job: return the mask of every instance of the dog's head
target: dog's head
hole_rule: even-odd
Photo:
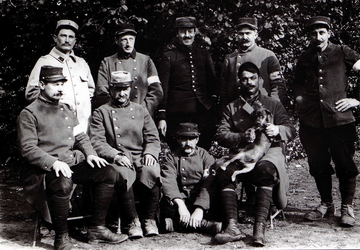
[[[255,102],[254,105],[254,111],[252,115],[255,117],[255,124],[257,128],[262,128],[266,127],[266,124],[269,123],[273,123],[273,116],[270,111],[263,106],[260,102]]]

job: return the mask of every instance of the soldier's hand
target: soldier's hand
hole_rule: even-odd
[[[73,172],[67,163],[58,160],[56,161],[55,161],[52,167],[56,174],[56,177],[58,177],[60,176],[60,172],[64,177],[69,178],[71,178]]]
[[[349,109],[354,107],[359,106],[360,102],[357,100],[353,98],[343,98],[335,103],[336,106],[335,107],[338,111],[343,112],[347,111]]]
[[[144,161],[144,165],[148,166],[152,166],[156,164],[157,162],[155,158],[151,155],[149,154],[145,154],[143,159]]]
[[[124,166],[128,168],[133,169],[133,167],[128,157],[121,155],[117,155],[114,160],[116,164],[120,166]]]
[[[167,124],[165,120],[160,120],[158,123],[158,129],[161,135],[162,134],[164,136],[166,135],[167,129]]]
[[[198,208],[195,209],[195,210],[192,214],[190,218],[190,226],[194,228],[200,228],[201,226],[201,222],[203,218],[203,209],[202,209],[198,207]]]
[[[104,159],[94,155],[89,155],[87,158],[87,162],[93,169],[94,167],[94,162],[96,166],[100,168],[103,167],[107,166],[109,163]]]
[[[265,124],[267,125],[265,132],[267,136],[271,137],[275,137],[276,136],[280,133],[279,128],[279,127],[273,124],[269,123]]]

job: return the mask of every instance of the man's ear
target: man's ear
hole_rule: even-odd
[[[55,43],[56,43],[57,37],[57,35],[55,34],[53,34],[52,37]]]
[[[41,90],[44,90],[45,88],[45,83],[43,81],[39,81],[39,86]]]

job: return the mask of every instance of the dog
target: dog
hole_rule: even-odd
[[[238,174],[242,174],[250,172],[254,168],[257,161],[263,157],[271,146],[272,139],[267,136],[265,132],[268,123],[273,123],[273,116],[269,110],[264,108],[260,102],[254,105],[255,108],[252,114],[256,119],[255,126],[248,129],[247,132],[251,134],[250,138],[255,138],[252,142],[242,149],[229,160],[223,163],[221,167],[224,171],[230,163],[237,162],[242,168],[235,171],[232,176],[232,181],[235,181]]]

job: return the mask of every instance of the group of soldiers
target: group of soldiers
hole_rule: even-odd
[[[286,98],[286,86],[277,57],[272,51],[260,47],[256,44],[259,28],[256,18],[239,18],[235,26],[239,45],[237,50],[225,57],[220,78],[216,76],[212,59],[208,51],[196,44],[197,25],[195,17],[177,17],[176,24],[177,35],[173,43],[166,48],[157,68],[150,57],[135,51],[136,30],[134,24],[123,23],[114,34],[118,50],[114,55],[104,58],[100,65],[96,85],[85,60],[75,55],[73,50],[80,27],[72,20],[58,20],[53,38],[56,46],[49,53],[38,60],[30,75],[26,90],[26,98],[31,104],[22,110],[18,119],[18,136],[20,153],[27,163],[24,169],[24,189],[28,200],[42,214],[44,221],[51,223],[55,232],[55,249],[73,249],[68,235],[67,220],[73,184],[90,184],[92,191],[92,215],[88,229],[88,242],[120,243],[129,238],[158,235],[160,227],[169,232],[183,228],[199,229],[214,235],[214,239],[221,244],[244,239],[238,219],[236,186],[240,181],[244,185],[249,203],[253,205],[254,216],[253,245],[265,246],[266,223],[272,206],[282,210],[287,204],[286,192],[289,183],[285,168],[284,144],[294,138],[296,133],[293,123],[282,104]],[[295,79],[291,85],[300,117],[300,139],[307,153],[311,174],[315,179],[322,203],[304,216],[309,220],[319,220],[334,213],[335,208],[332,198],[332,176],[335,172],[339,181],[342,202],[340,224],[344,226],[354,226],[355,218],[352,205],[358,171],[353,159],[356,136],[354,119],[351,109],[360,105],[359,99],[347,97],[349,70],[360,71],[360,54],[344,45],[336,45],[330,42],[331,24],[329,17],[317,16],[309,19],[307,25],[310,42],[309,48],[301,54],[297,64]],[[261,130],[270,142],[270,147],[248,172],[234,177],[234,173],[243,167],[243,162],[234,162],[223,169],[222,164],[245,148],[257,142],[256,114],[258,109],[266,109],[272,118]],[[126,234],[114,233],[106,227],[106,216],[115,191]],[[229,149],[229,154],[217,160],[208,151],[213,141]],[[171,149],[159,163],[162,139]],[[139,198],[144,212],[140,216],[134,200]],[[335,170],[330,163],[332,159]]]

